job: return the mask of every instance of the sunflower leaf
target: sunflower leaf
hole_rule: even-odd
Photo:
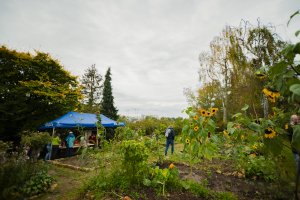
[[[290,86],[290,91],[299,96],[300,96],[300,84],[294,84]]]

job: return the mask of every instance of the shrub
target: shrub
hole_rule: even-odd
[[[129,140],[127,141],[123,141],[121,148],[123,156],[122,165],[126,178],[128,178],[130,185],[140,185],[143,181],[144,177],[147,173],[148,168],[147,163],[148,153],[146,148],[143,143],[138,142],[133,140]]]
[[[1,164],[0,167],[0,199],[21,199],[25,196],[30,196],[39,193],[41,193],[49,188],[50,182],[46,180],[51,179],[47,174],[47,178],[45,180],[43,177],[46,177],[47,169],[43,163],[35,162],[31,162],[23,152],[13,152],[7,153],[7,150],[12,148],[9,144],[0,141]],[[33,189],[37,192],[31,192],[23,190],[24,184],[28,189],[30,179],[33,185],[40,185],[45,182],[48,183],[41,188]],[[42,177],[38,174],[43,174]],[[39,178],[33,178],[37,176]],[[40,181],[40,184],[36,183]],[[30,189],[32,191],[34,190]]]

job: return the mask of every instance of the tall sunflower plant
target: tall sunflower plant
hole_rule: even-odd
[[[237,147],[241,145],[244,147],[242,152],[250,155],[254,153],[257,154],[263,153],[265,154],[280,155],[283,145],[282,144],[282,138],[286,136],[286,133],[284,129],[284,125],[280,124],[279,123],[277,114],[275,114],[268,119],[260,118],[254,119],[245,115],[247,114],[238,113],[233,116],[233,121],[227,124],[227,129],[223,131],[224,137],[227,143],[232,145],[232,147]]]
[[[217,153],[218,148],[215,142],[218,138],[215,134],[216,124],[212,117],[218,112],[218,108],[201,109],[195,110],[190,107],[184,112],[189,116],[188,120],[185,120],[184,125],[182,131],[182,137],[181,141],[184,145],[184,156],[188,161],[191,167],[191,174],[193,165],[199,162],[203,159],[211,160]]]

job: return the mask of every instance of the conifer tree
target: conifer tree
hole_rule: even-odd
[[[82,111],[87,112],[95,112],[99,111],[99,107],[101,98],[101,91],[103,86],[101,82],[102,82],[102,77],[98,72],[95,66],[95,64],[92,65],[92,66],[86,69],[84,75],[83,75],[81,80],[82,86],[82,94],[84,95],[83,102],[83,106]]]
[[[114,98],[112,94],[111,77],[110,67],[108,69],[105,76],[103,91],[103,96],[101,102],[101,108],[100,106],[101,114],[102,114],[112,119],[117,120],[118,118],[117,111],[118,113],[118,111],[114,105]]]

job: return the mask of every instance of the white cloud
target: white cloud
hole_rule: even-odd
[[[272,23],[277,26],[277,30],[284,39],[294,40],[293,34],[296,29],[296,23],[291,23],[290,28],[285,28],[288,18],[299,6],[297,0],[271,0],[261,1],[257,0],[249,1],[230,0],[226,1],[182,0],[151,0],[141,1],[137,0],[85,1],[76,0],[46,1],[31,0],[23,1],[14,0],[10,1],[0,1],[0,44],[23,51],[29,51],[38,50],[48,52],[62,63],[72,74],[80,76],[89,65],[95,64],[103,76],[107,68],[112,67],[112,82],[116,105],[120,113],[134,115],[149,114],[161,116],[182,116],[181,110],[185,108],[186,104],[182,89],[188,87],[195,88],[198,84],[198,56],[200,52],[208,48],[209,43],[215,36],[219,34],[225,25],[238,25],[241,19],[248,20],[254,25],[259,17],[263,23]]]

